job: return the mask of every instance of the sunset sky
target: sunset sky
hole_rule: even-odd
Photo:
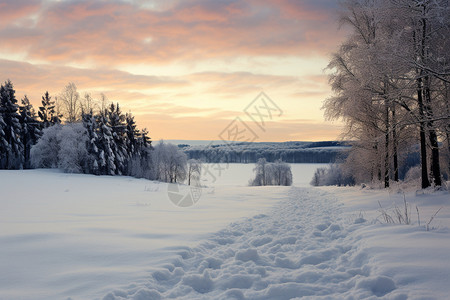
[[[35,107],[40,105],[40,99],[47,89],[54,97],[70,82],[74,82],[81,94],[89,91],[95,99],[103,92],[111,101],[119,102],[124,112],[133,112],[140,128],[147,127],[153,140],[163,139],[187,139],[218,140],[220,133],[238,118],[258,135],[257,141],[313,141],[338,139],[340,124],[323,121],[322,101],[331,94],[324,71],[332,51],[336,50],[344,35],[338,28],[336,13],[338,0],[162,0],[148,1],[114,0],[108,1],[0,0],[0,81],[11,79],[15,87],[18,100],[26,93]],[[267,118],[263,131],[243,111],[262,91],[279,107],[282,113]]]

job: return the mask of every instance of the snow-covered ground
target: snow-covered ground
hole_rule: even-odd
[[[251,176],[253,165],[230,165],[213,183],[205,179],[202,197],[196,205],[186,208],[177,207],[168,200],[166,184],[131,178],[66,174],[50,170],[0,171],[0,299],[165,299],[170,298],[193,299],[346,299],[377,298],[394,299],[446,299],[450,291],[450,195],[446,192],[406,193],[406,200],[411,204],[413,225],[391,225],[380,222],[378,200],[386,210],[403,205],[403,194],[394,189],[390,191],[332,187],[316,188],[306,187],[317,165],[293,165],[294,187],[247,187],[246,183]],[[439,207],[443,207],[429,226],[434,228],[427,232],[424,226]],[[416,205],[419,209],[422,226],[418,227]]]

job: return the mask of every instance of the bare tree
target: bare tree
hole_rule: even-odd
[[[86,92],[81,100],[81,108],[83,113],[92,113],[99,110],[99,106],[97,102],[91,95],[91,94]]]
[[[194,159],[189,159],[187,162],[187,175],[188,185],[191,185],[191,181],[195,180],[198,184],[200,182],[198,182],[200,179],[202,166],[201,161]]]
[[[69,123],[73,123],[80,119],[82,110],[82,105],[78,91],[76,85],[72,82],[65,86],[58,99],[61,103],[62,110],[67,122]]]

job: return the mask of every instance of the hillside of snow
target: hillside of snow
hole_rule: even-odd
[[[307,185],[317,165],[293,165],[294,187],[247,187],[246,183],[251,176],[252,165],[233,164],[214,182],[205,180],[200,201],[192,207],[182,208],[173,205],[167,197],[167,184],[132,178],[67,174],[52,170],[0,171],[0,246],[0,299],[268,299],[445,299],[450,292],[450,197],[447,191],[401,192],[394,187],[391,191],[335,187],[313,188]],[[384,224],[378,202],[390,214],[396,206],[402,208],[404,195],[410,210],[412,225]],[[428,232],[425,225],[440,207],[439,212],[430,223]],[[415,206],[419,209],[420,227]]]

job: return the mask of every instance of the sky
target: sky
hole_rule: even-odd
[[[343,32],[338,29],[337,14],[338,0],[140,0],[86,0],[0,0],[0,82],[9,79],[13,82],[18,100],[26,94],[36,108],[46,90],[55,98],[69,82],[75,83],[80,94],[90,93],[94,99],[99,99],[102,92],[111,101],[119,103],[123,111],[134,115],[140,128],[147,128],[152,139],[247,140],[250,132],[253,141],[304,141],[337,140],[342,124],[323,121],[322,103],[331,93],[325,70],[332,53],[344,38]]]

